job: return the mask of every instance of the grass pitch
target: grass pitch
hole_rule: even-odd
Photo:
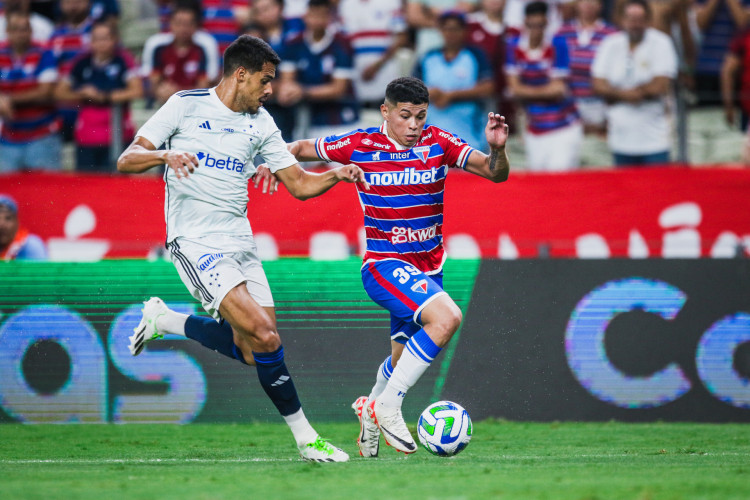
[[[218,424],[168,425],[0,425],[0,496],[4,499],[113,499],[301,499],[524,499],[586,500],[750,499],[750,425],[734,424],[513,423],[497,421],[474,422],[474,437],[466,451],[449,459],[432,456],[423,449],[407,458],[382,444],[379,459],[361,459],[355,451],[356,424],[319,424],[317,430],[350,453],[352,460],[345,464],[316,464],[300,461],[289,432],[283,424],[222,425]]]

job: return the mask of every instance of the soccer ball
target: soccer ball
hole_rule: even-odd
[[[472,423],[467,411],[461,406],[453,402],[447,401],[439,401],[427,407],[420,416],[417,427],[418,437],[421,443],[430,453],[441,456],[452,456],[457,454],[467,446],[472,436]]]

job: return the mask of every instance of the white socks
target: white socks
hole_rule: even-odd
[[[156,328],[159,333],[164,334],[173,334],[185,336],[185,323],[189,315],[176,312],[168,309],[165,314],[161,315],[156,318]]]
[[[293,414],[283,417],[293,434],[298,447],[304,446],[315,441],[319,435],[317,433],[312,427],[306,418],[302,409],[301,408]]]

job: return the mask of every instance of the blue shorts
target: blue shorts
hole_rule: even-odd
[[[384,261],[368,262],[363,266],[361,271],[364,288],[371,299],[391,313],[391,339],[396,342],[404,344],[416,333],[422,328],[421,321],[421,313],[425,306],[440,295],[446,294],[442,287],[442,272],[435,275],[427,275],[413,266],[400,260],[389,259]]]

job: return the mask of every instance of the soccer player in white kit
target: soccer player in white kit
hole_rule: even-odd
[[[346,453],[322,439],[307,421],[284,360],[283,349],[277,330],[273,299],[256,248],[247,216],[248,182],[257,172],[252,159],[260,154],[268,165],[255,179],[256,187],[263,177],[264,186],[273,173],[297,199],[305,199],[320,195],[340,181],[364,182],[364,173],[355,165],[342,166],[320,174],[305,172],[289,152],[272,118],[261,106],[271,95],[271,83],[280,59],[263,40],[243,34],[225,50],[223,79],[215,88],[181,91],[172,96],[138,132],[133,142],[120,157],[117,164],[119,172],[139,173],[165,164],[167,247],[183,283],[214,319],[172,312],[158,297],[145,302],[143,318],[131,338],[130,350],[133,355],[140,354],[146,342],[169,334],[185,335],[218,352],[256,366],[260,383],[291,429],[302,457],[308,461],[339,462],[349,460]]]

